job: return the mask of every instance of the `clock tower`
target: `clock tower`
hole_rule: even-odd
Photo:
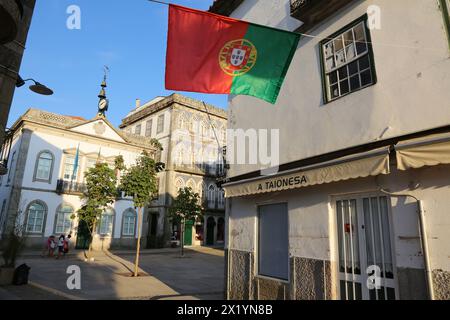
[[[105,88],[107,87],[106,80],[106,71],[104,77],[102,84],[101,83],[101,87],[102,87],[98,96],[99,100],[98,107],[98,116],[101,117],[106,117],[105,114],[108,109],[109,104],[109,100],[107,99],[106,94]]]

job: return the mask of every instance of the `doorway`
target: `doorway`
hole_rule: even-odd
[[[92,241],[92,237],[88,225],[84,220],[80,220],[78,226],[77,232],[76,249],[86,250],[90,248],[89,247]]]
[[[214,231],[216,223],[214,217],[209,217],[207,220],[207,234],[206,245],[210,246],[214,245]]]
[[[184,245],[188,246],[192,246],[193,228],[194,222],[192,221],[186,221],[185,224],[184,241]]]
[[[340,296],[342,300],[394,300],[398,298],[397,278],[393,254],[392,224],[390,217],[390,206],[388,196],[369,196],[358,198],[337,200],[336,204],[338,244],[339,250],[339,278]]]

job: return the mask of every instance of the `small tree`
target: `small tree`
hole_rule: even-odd
[[[136,278],[138,275],[141,235],[142,209],[151,202],[154,195],[157,191],[157,184],[156,173],[158,172],[159,168],[153,159],[149,155],[145,150],[137,160],[135,165],[128,169],[122,178],[120,189],[125,192],[126,196],[132,197],[135,207],[138,211],[138,223],[137,227],[138,233],[137,246],[134,275]]]
[[[201,221],[203,215],[202,210],[200,203],[200,195],[193,192],[192,188],[188,187],[179,190],[177,198],[174,201],[169,211],[169,215],[171,220],[176,223],[181,224],[181,232],[180,236],[181,246],[181,255],[184,256],[184,230],[186,221]]]
[[[2,249],[2,256],[5,263],[1,267],[11,268],[15,268],[17,258],[20,254],[24,247],[26,239],[25,235],[25,231],[26,225],[23,218],[24,216],[21,209],[15,219],[14,225],[10,229],[6,237],[6,240],[3,248]]]
[[[97,221],[100,219],[101,215],[106,208],[115,201],[117,193],[116,185],[117,183],[117,178],[113,169],[112,169],[105,163],[98,162],[94,167],[89,169],[85,174],[86,182],[86,190],[80,198],[84,201],[84,204],[72,218],[78,217],[80,221],[84,221],[87,225],[91,234],[91,242],[89,246],[89,252],[88,257],[91,258],[92,246],[92,242],[97,225]]]

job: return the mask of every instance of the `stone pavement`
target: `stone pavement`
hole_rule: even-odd
[[[38,300],[43,291],[48,293],[49,298],[102,300],[107,299],[188,299],[224,299],[224,257],[223,250],[207,248],[186,249],[186,256],[182,258],[179,249],[143,250],[140,259],[140,272],[144,276],[137,278],[130,277],[135,257],[134,251],[94,252],[94,262],[85,261],[84,251],[75,251],[67,257],[60,260],[40,257],[39,253],[27,252],[19,259],[18,264],[25,263],[31,267],[30,278],[31,286],[19,287],[6,287],[0,288],[0,298],[13,299],[13,295],[27,299],[35,296]],[[66,283],[70,274],[65,273],[70,265],[78,265],[81,270],[81,290],[69,290]]]

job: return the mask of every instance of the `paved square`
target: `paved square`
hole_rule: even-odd
[[[144,250],[140,257],[140,272],[146,274],[146,276],[134,278],[128,276],[132,272],[135,256],[133,251],[107,252],[95,252],[95,262],[86,262],[82,251],[73,254],[64,259],[43,258],[36,255],[24,255],[17,264],[26,263],[31,267],[30,278],[31,286],[19,287],[10,289],[12,294],[30,299],[30,291],[39,289],[48,292],[50,295],[68,299],[87,299],[91,300],[116,299],[224,299],[224,256],[223,251],[209,248],[186,249],[186,256],[181,258],[179,249],[149,250]],[[79,265],[81,272],[81,290],[68,290],[67,285],[67,280],[70,275],[65,272],[70,265]],[[2,290],[8,292],[8,286]]]

